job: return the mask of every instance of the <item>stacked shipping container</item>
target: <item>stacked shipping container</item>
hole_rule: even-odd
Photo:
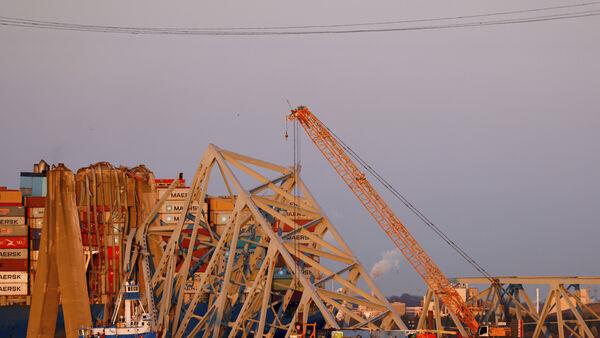
[[[120,251],[123,244],[122,232],[130,226],[135,227],[140,221],[135,202],[143,195],[138,189],[142,181],[136,176],[141,169],[129,171],[123,168],[115,168],[105,163],[100,163],[79,173],[78,201],[84,246],[91,256],[89,275],[90,296],[97,302],[106,302],[103,296],[114,294],[118,289],[118,283],[121,270]],[[44,220],[47,187],[45,173],[21,173],[20,191],[0,188],[0,285],[0,295],[26,295],[28,291],[28,282],[33,284],[39,256],[40,241]],[[204,272],[209,258],[209,249],[204,243],[211,241],[208,227],[218,236],[222,234],[225,225],[229,222],[235,200],[230,197],[216,197],[208,196],[202,205],[194,204],[184,223],[183,237],[180,241],[180,259],[186,253],[190,243],[193,221],[201,212],[207,216],[208,225],[201,223],[197,240],[193,244],[194,272]],[[176,226],[191,188],[185,186],[185,180],[180,176],[178,186],[169,196],[159,211],[157,224],[168,227]],[[301,245],[311,242],[306,236],[299,234],[285,236],[293,227],[272,219],[273,230],[289,242]],[[290,274],[283,261],[277,260],[274,289],[288,285],[290,281]],[[154,195],[160,199],[174,179],[152,179],[156,188]],[[300,225],[304,225],[312,220],[311,215],[305,215],[294,208],[286,214]],[[303,274],[315,277],[318,273],[307,267],[301,267]],[[298,205],[302,206],[306,202],[299,198]],[[242,237],[238,245],[245,245]],[[316,230],[313,225],[308,231]],[[92,196],[85,193],[92,191]],[[92,188],[94,180],[97,185]],[[254,242],[261,240],[255,237]]]
[[[209,213],[209,222],[219,236],[222,233],[224,228],[229,221],[234,207],[234,202],[231,198],[227,197],[208,197],[207,201]]]
[[[44,221],[44,214],[47,191],[47,177],[46,177],[48,165],[43,159],[38,164],[34,164],[33,168],[33,172],[20,172],[20,190],[23,196],[25,208],[26,223],[29,228],[29,285],[32,286],[35,279],[35,275],[37,270],[37,264],[39,257],[39,253],[41,234]]]
[[[188,197],[189,187],[185,187],[185,180],[179,179],[178,187],[173,190],[159,211],[158,217],[161,225],[175,225],[178,223],[180,214],[184,206],[186,198]],[[155,186],[156,184],[159,200],[166,192],[168,187],[175,179],[155,179]],[[194,212],[197,213],[198,207],[197,205],[192,207]],[[191,220],[186,220],[186,224],[192,224]]]
[[[42,229],[44,226],[44,220],[46,197],[38,196],[25,197],[25,203],[27,219],[27,223],[29,226],[29,240],[30,250],[29,254],[30,262],[30,285],[33,285],[37,269],[37,265],[39,258],[39,253]]]
[[[295,246],[302,245],[311,245],[312,243],[308,236],[298,233],[288,234],[294,230],[293,226],[287,224],[283,224],[279,220],[275,220],[273,224],[273,229],[279,236],[283,237],[285,242],[291,243]],[[275,265],[275,272],[274,276],[273,289],[277,291],[287,290],[292,281],[292,273],[280,255]],[[295,222],[298,226],[304,226],[313,221],[312,217],[300,211],[300,208],[308,203],[301,197],[297,197],[297,201],[294,202],[288,201],[289,208],[288,211],[282,210],[281,212]],[[306,265],[302,261],[298,259],[299,269],[296,273],[301,273],[310,279],[314,280],[318,279],[319,272]],[[306,231],[315,232],[316,225],[307,227]],[[317,261],[319,257],[315,257],[308,253],[303,253],[307,256]]]
[[[180,221],[181,213],[185,205],[185,202],[190,192],[190,188],[185,186],[185,181],[181,176],[178,180],[179,186],[173,190],[159,211],[158,218],[161,226],[175,226]],[[193,262],[199,265],[195,271],[201,272],[205,271],[208,262],[199,262],[208,253],[208,247],[200,242],[210,242],[209,232],[205,229],[206,225],[201,224],[196,241],[193,246]],[[184,222],[184,228],[180,245],[181,259],[190,245],[190,241],[194,220],[199,214],[201,207],[197,202],[191,206],[187,217]],[[166,192],[168,187],[175,179],[156,179],[155,182],[157,189],[159,200]],[[205,202],[202,206],[203,213],[207,214],[207,207]],[[165,237],[165,242],[169,239]]]
[[[122,270],[121,252],[123,244],[123,232],[135,227],[145,219],[145,214],[156,199],[153,174],[143,166],[130,169],[122,167],[116,169],[104,161],[78,171],[76,188],[83,243],[89,266],[87,273],[91,302],[96,303],[104,303],[118,291]],[[10,190],[0,186],[0,305],[21,304],[29,303],[28,291],[35,278],[39,255],[41,235],[44,222],[47,187],[46,171],[49,165],[42,161],[34,166],[34,172],[22,172],[20,176],[20,190]],[[171,210],[176,211],[180,209],[182,203],[179,197],[177,202],[163,210],[166,214]]]
[[[0,299],[0,303],[5,304],[19,301],[12,296],[23,296],[28,294],[28,280],[27,276],[28,264],[28,230],[25,220],[25,210],[22,204],[22,193],[18,190],[10,190],[0,186]]]

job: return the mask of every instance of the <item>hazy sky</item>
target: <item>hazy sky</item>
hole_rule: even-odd
[[[73,169],[101,160],[131,166],[145,162],[160,178],[182,171],[190,176],[208,143],[278,163],[292,164],[292,144],[283,140],[287,102],[306,105],[494,275],[598,275],[600,196],[600,16],[571,20],[487,27],[355,35],[264,37],[143,36],[0,27],[0,185],[18,186],[18,171],[26,171],[41,158],[53,163],[64,162]],[[322,1],[203,1],[151,3],[144,1],[105,1],[98,3],[75,1],[31,2],[0,1],[0,15],[102,25],[206,27],[323,24],[412,19],[461,15],[568,4],[564,1],[377,1]],[[392,245],[304,136],[302,150],[303,178],[368,270]],[[448,275],[476,275],[471,268],[389,196],[385,195],[417,238]],[[422,292],[423,284],[403,261],[399,270],[377,280],[386,293]]]

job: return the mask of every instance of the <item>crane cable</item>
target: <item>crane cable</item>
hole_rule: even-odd
[[[329,128],[325,127],[349,154],[353,158],[359,163],[361,167],[372,175],[395,197],[399,200],[414,214],[435,233],[480,273],[494,284],[497,282],[492,275],[476,261],[434,223],[408,200],[406,197],[397,190],[380,174]]]
[[[292,125],[293,131],[293,153],[294,159],[293,168],[294,172],[293,201],[293,214],[292,220],[296,221],[298,210],[299,181],[298,183],[301,159],[300,144],[300,127],[298,121],[294,120]],[[294,235],[292,239],[293,240],[294,256],[294,282],[295,280],[294,289],[296,289],[300,274],[303,273],[300,269],[298,257],[299,253],[299,242],[298,236]],[[285,231],[285,221],[283,226]]]

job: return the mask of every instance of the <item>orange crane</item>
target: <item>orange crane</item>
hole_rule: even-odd
[[[302,126],[312,141],[335,170],[352,191],[378,224],[382,228],[413,267],[448,309],[454,313],[467,326],[474,335],[478,332],[479,325],[475,317],[465,302],[454,288],[448,279],[408,230],[386,202],[375,189],[352,160],[327,127],[306,107],[301,106],[291,111],[288,120],[297,120]]]

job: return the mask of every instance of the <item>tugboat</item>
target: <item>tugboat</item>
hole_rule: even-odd
[[[124,314],[119,321],[109,326],[101,326],[89,328],[84,328],[79,330],[79,338],[110,338],[114,337],[125,338],[156,338],[157,334],[153,329],[153,321],[152,316],[145,311],[140,299],[139,285],[127,282],[122,295],[124,302]],[[115,313],[120,308],[118,302],[115,308]]]

